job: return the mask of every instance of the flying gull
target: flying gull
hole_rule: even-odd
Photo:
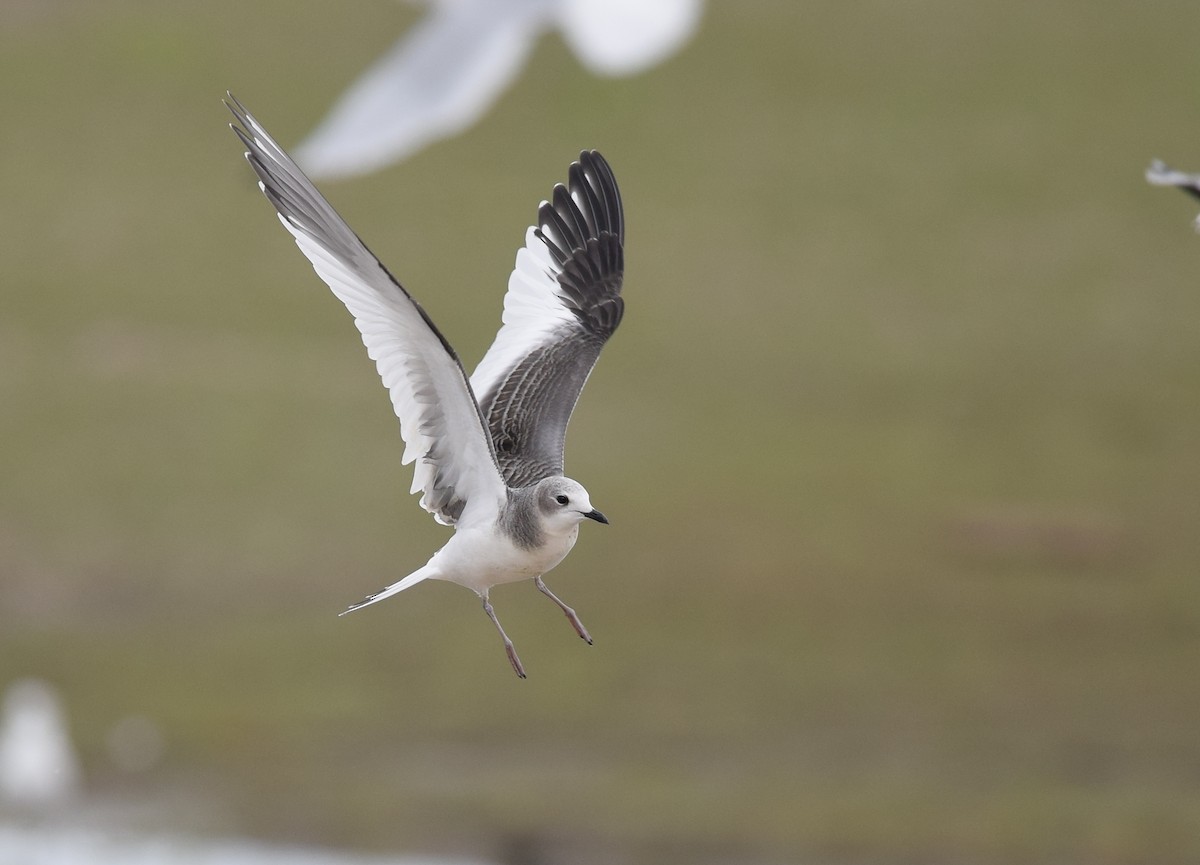
[[[524,679],[524,669],[488,598],[494,585],[529,579],[562,610],[580,637],[591,645],[592,639],[574,611],[548,589],[541,576],[561,562],[575,544],[582,519],[608,523],[581,484],[562,475],[565,430],[581,390],[603,346],[621,322],[624,224],[620,194],[610,167],[597,151],[584,151],[568,171],[568,184],[555,186],[550,200],[539,205],[537,224],[529,228],[508,283],[501,329],[469,380],[456,353],[419,304],[382,265],[257,120],[230,94],[227,105],[238,122],[230,125],[247,148],[246,156],[281,221],[318,274],[349,309],[391,398],[406,446],[402,463],[416,462],[411,492],[421,491],[420,505],[440,523],[456,528],[453,537],[422,567],[344,611],[361,609],[428,579],[449,580],[475,591],[500,635],[514,671]]]
[[[1172,186],[1194,197],[1200,198],[1200,174],[1188,174],[1171,168],[1158,159],[1152,161],[1145,174],[1146,180],[1153,185],[1166,186]],[[1200,217],[1196,217],[1195,224],[1196,229],[1200,232]]]
[[[367,173],[404,158],[432,142],[462,132],[480,119],[517,77],[543,32],[557,30],[589,71],[606,76],[627,76],[646,70],[677,51],[696,31],[702,12],[702,0],[432,0],[428,13],[341,95],[326,116],[296,150],[297,161],[314,177],[331,178]]]

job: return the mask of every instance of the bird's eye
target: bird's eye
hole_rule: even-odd
[[[569,498],[565,495],[559,494],[556,498],[557,503],[561,505],[567,505],[569,502]]]

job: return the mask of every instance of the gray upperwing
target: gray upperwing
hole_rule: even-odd
[[[585,151],[569,170],[568,186],[556,185],[551,201],[540,206],[535,235],[545,243],[557,268],[557,299],[572,314],[529,351],[479,399],[503,476],[510,487],[522,487],[563,472],[565,433],[572,411],[606,341],[618,327],[625,307],[622,299],[624,220],[619,190],[608,163],[596,151]]]

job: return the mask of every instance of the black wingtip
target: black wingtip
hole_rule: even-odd
[[[586,188],[598,198],[598,209],[607,227],[623,245],[625,237],[622,199],[613,169],[604,156],[595,149],[581,151],[578,161],[572,165],[572,169],[581,173],[580,185]]]
[[[610,165],[597,150],[580,151],[579,159],[569,166],[567,184],[555,184],[549,199],[539,207],[538,230],[561,265],[577,250],[586,249],[589,238],[599,239],[606,234],[614,235],[620,244],[624,243],[623,206],[619,189]]]

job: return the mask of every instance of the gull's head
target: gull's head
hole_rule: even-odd
[[[537,503],[544,520],[551,524],[566,527],[575,526],[585,518],[608,524],[607,518],[592,506],[589,495],[585,488],[576,481],[563,477],[549,477],[538,483]]]

